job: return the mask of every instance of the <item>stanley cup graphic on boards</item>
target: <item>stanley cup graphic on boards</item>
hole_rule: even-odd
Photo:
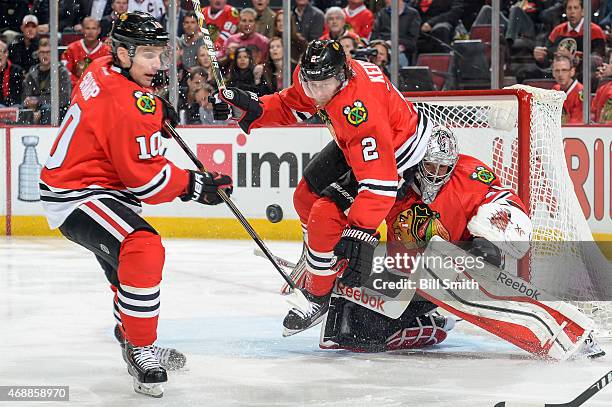
[[[23,162],[19,165],[18,184],[18,200],[31,202],[40,200],[40,196],[38,184],[42,167],[39,162],[37,154],[36,147],[39,141],[39,137],[32,135],[22,136],[22,142],[25,147]]]

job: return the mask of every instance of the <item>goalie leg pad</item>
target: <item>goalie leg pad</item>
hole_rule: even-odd
[[[415,298],[401,316],[397,319],[390,318],[340,297],[332,296],[327,317],[321,332],[320,347],[324,349],[344,349],[356,352],[380,352],[391,350],[421,347],[439,343],[446,338],[446,332],[443,328],[450,330],[451,326],[444,317],[437,316],[437,323],[432,322],[432,318],[424,315],[435,309],[436,305],[421,298]]]

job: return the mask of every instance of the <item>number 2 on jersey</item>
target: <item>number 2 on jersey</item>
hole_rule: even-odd
[[[362,139],[361,144],[363,148],[362,152],[364,161],[368,161],[375,160],[379,158],[379,154],[376,150],[377,146],[376,143],[376,139],[373,137],[366,137]]]

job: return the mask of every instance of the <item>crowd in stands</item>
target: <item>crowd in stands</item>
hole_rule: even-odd
[[[487,88],[491,72],[480,68],[480,81],[468,80],[478,59],[489,67],[491,46],[490,29],[492,9],[489,0],[312,0],[295,0],[290,20],[291,68],[295,68],[308,42],[317,39],[333,39],[340,42],[348,57],[368,61],[377,65],[388,75],[391,58],[391,3],[397,1],[399,13],[399,68],[417,65],[427,66],[427,56],[438,56],[447,61],[443,68],[430,67],[431,73],[439,78],[434,84],[439,90],[454,89]],[[523,83],[566,91],[568,96],[564,110],[564,123],[582,122],[582,68],[583,0],[502,0],[500,37],[504,85]],[[228,0],[210,0],[203,9],[221,64],[227,84],[263,95],[283,89],[283,14],[280,0],[271,7],[270,0],[240,0],[239,4],[228,4]],[[49,0],[0,0],[0,107],[14,106],[32,111],[32,123],[45,124],[50,121],[50,74]],[[61,66],[59,74],[61,113],[68,107],[71,92],[91,61],[111,54],[108,38],[113,23],[125,11],[146,11],[168,27],[169,0],[58,0]],[[179,0],[177,5],[178,67],[180,88],[179,107],[183,124],[214,124],[208,97],[217,87],[211,69],[211,62],[198,27],[198,20],[188,0]],[[612,65],[608,64],[612,48],[612,0],[592,0],[591,50],[592,56],[593,122],[612,124]],[[161,75],[156,82],[162,94],[166,88],[168,75]],[[399,90],[410,90],[400,77]]]

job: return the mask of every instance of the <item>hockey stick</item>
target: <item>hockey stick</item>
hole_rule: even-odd
[[[218,196],[225,202],[232,212],[261,250],[274,266],[291,289],[291,294],[290,292],[286,301],[303,311],[309,311],[311,306],[309,301],[305,297],[303,293],[298,289],[292,280],[283,270],[279,265],[270,251],[254,229],[226,193],[222,190],[218,190]],[[165,120],[163,125],[165,130],[171,135],[200,171],[206,172],[205,167],[169,122],[168,120]]]
[[[204,42],[207,48],[207,51],[211,60],[212,68],[212,72],[219,91],[225,88],[225,83],[219,64],[217,57],[215,48],[209,30],[208,32],[206,21],[203,13],[201,9],[200,0],[191,0],[195,14],[198,18],[198,23],[200,30],[204,36]]]
[[[549,403],[544,404],[544,407],[577,407],[581,406],[588,400],[601,390],[606,386],[612,382],[612,370],[598,380],[592,385],[582,393],[573,400],[566,403],[561,403],[557,404]],[[507,406],[506,402],[499,402],[493,407],[511,407]]]
[[[293,269],[296,267],[296,264],[290,261],[275,255],[272,255],[276,262],[281,266],[282,266],[286,268]],[[254,249],[253,253],[254,253],[255,256],[262,257],[267,257],[263,251],[259,249]]]

